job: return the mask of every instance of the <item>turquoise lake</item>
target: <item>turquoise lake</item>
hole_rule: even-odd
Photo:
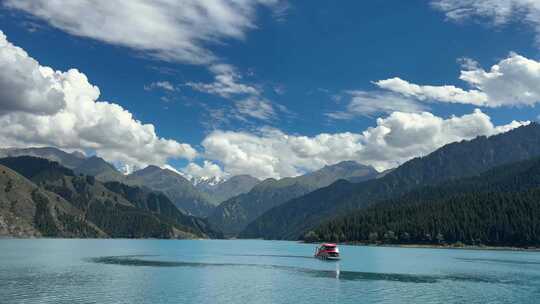
[[[342,260],[338,262],[322,261],[313,258],[314,245],[291,242],[252,240],[75,240],[52,239],[20,240],[0,239],[0,303],[268,303],[540,303],[540,253],[528,252],[427,249],[347,246],[341,246]]]

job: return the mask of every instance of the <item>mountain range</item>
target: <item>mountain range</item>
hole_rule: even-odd
[[[481,136],[469,141],[465,141],[448,144],[426,156],[413,159],[407,162],[380,178],[354,184],[343,180],[336,182],[327,187],[319,189],[275,207],[269,210],[248,225],[239,236],[246,238],[290,239],[299,239],[307,232],[323,222],[350,212],[372,206],[381,201],[398,197],[420,186],[435,185],[450,180],[477,175],[496,166],[540,156],[540,126],[534,122],[529,125],[517,128],[508,132],[489,137]]]
[[[88,157],[77,151],[70,153],[51,147],[42,147],[38,148],[14,148],[0,149],[0,157],[31,156],[43,158],[55,161],[78,174],[90,175],[103,182],[116,181],[135,186],[144,186],[156,191],[164,192],[181,211],[200,217],[207,217],[216,205],[232,197],[249,191],[260,180],[247,175],[234,176],[228,179],[217,180],[207,179],[195,179],[191,181],[179,173],[152,165],[127,175],[122,174],[111,164],[99,157],[95,156]]]
[[[328,166],[316,171],[301,176],[285,178],[278,180],[270,178],[263,181],[255,186],[251,191],[234,197],[218,205],[207,219],[214,225],[228,236],[233,236],[242,231],[248,224],[266,211],[274,207],[319,188],[327,186],[337,180],[342,179],[358,182],[370,179],[377,177],[379,173],[372,167],[359,164],[353,161],[346,161],[334,165]]]
[[[260,182],[260,180],[249,175],[236,175],[227,179],[205,178],[192,179],[191,181],[198,190],[206,194],[210,202],[217,205],[231,198],[241,194],[249,192],[252,188]]]
[[[162,192],[169,197],[180,210],[193,215],[203,217],[207,216],[215,206],[210,201],[206,195],[198,190],[191,182],[181,175],[169,169],[163,169],[159,167],[151,165],[143,169],[134,172],[126,176],[124,182],[130,185],[145,186],[153,190]]]
[[[215,232],[205,220],[181,213],[164,194],[121,184],[117,182],[102,183],[92,176],[79,174],[57,163],[46,159],[27,156],[0,158],[1,171],[0,186],[3,190],[0,199],[0,232],[5,235],[16,236],[81,237],[161,238],[195,238],[220,237],[221,233]]]
[[[301,176],[260,181],[250,176],[239,175],[226,179],[207,179],[189,180],[175,171],[151,166],[124,176],[112,165],[98,157],[87,157],[79,153],[68,153],[54,148],[0,149],[0,194],[0,235],[24,236],[87,237],[151,237],[168,238],[229,237],[324,241],[322,240],[385,243],[423,243],[460,242],[471,244],[532,246],[540,244],[540,125],[533,123],[501,134],[448,144],[425,156],[413,159],[396,168],[379,173],[374,168],[351,161],[341,162]]]

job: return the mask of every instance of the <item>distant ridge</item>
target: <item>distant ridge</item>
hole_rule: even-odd
[[[254,187],[247,193],[239,195],[228,200],[219,205],[212,213],[208,219],[213,225],[221,230],[228,236],[233,236],[241,231],[253,220],[266,211],[289,200],[330,184],[340,179],[349,179],[357,181],[367,180],[375,177],[379,174],[375,169],[369,166],[365,166],[352,161],[346,161],[340,163],[324,167],[319,170],[298,177],[284,178],[279,180],[271,179],[267,179],[261,182]]]
[[[86,157],[85,155],[79,152],[69,153],[59,149],[51,147],[30,147],[28,148],[8,148],[0,149],[0,157],[6,157],[29,156],[38,157],[43,158],[60,163],[65,167],[70,169],[74,169],[82,164]]]
[[[181,210],[189,214],[201,217],[206,217],[214,207],[207,195],[201,192],[189,181],[181,175],[171,170],[161,168],[156,166],[151,165],[140,170],[133,172],[125,178],[124,182],[130,185],[143,186],[147,187],[153,190],[162,192],[169,197],[174,204]]]
[[[217,205],[231,198],[241,194],[249,192],[252,188],[260,182],[260,180],[249,175],[238,175],[225,179],[216,179],[212,178],[208,179],[193,179],[192,182],[198,190],[206,194],[208,198],[213,204]]]
[[[91,175],[102,181],[115,180],[123,180],[123,175],[114,166],[97,156],[92,156],[88,157],[82,153],[77,151],[70,153],[64,151],[53,147],[42,147],[32,148],[12,148],[0,149],[0,157],[32,156],[46,159],[57,162],[63,166],[72,170],[78,174]]]

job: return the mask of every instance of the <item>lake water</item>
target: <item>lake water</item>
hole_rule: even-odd
[[[217,303],[487,303],[540,303],[540,253],[524,252],[481,251],[341,246],[342,260],[338,262],[322,261],[312,258],[314,245],[291,242],[248,240],[198,240],[190,241],[162,240],[7,240],[0,240],[0,303]]]

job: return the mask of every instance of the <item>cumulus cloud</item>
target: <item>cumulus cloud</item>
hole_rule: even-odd
[[[171,92],[173,92],[177,91],[177,89],[171,82],[167,81],[158,81],[156,82],[150,83],[149,85],[145,85],[144,88],[146,91],[150,91],[155,89],[159,89]]]
[[[144,0],[134,1],[112,0],[88,0],[74,1],[52,0],[5,0],[3,6],[25,12],[45,21],[57,28],[77,36],[86,37],[144,52],[161,59],[197,64],[206,64],[216,60],[216,56],[207,48],[207,44],[215,44],[228,39],[244,39],[247,31],[256,27],[254,22],[257,7],[262,6],[278,10],[283,8],[280,0],[218,0],[210,1],[188,0],[168,0],[160,1]]]
[[[488,20],[495,26],[501,26],[511,22],[521,22],[530,25],[536,33],[536,40],[539,47],[540,45],[540,2],[536,0],[434,0],[431,5],[438,10],[444,12],[449,20],[460,21],[471,19],[478,20],[477,16]]]
[[[330,134],[323,133],[313,137],[286,134],[280,130],[269,128],[261,128],[255,133],[216,130],[203,139],[204,157],[211,160],[219,160],[227,174],[250,174],[258,178],[294,176],[318,169],[326,165],[345,160],[355,160],[363,164],[372,165],[381,171],[398,165],[414,157],[426,155],[447,143],[467,139],[471,139],[479,135],[493,135],[529,123],[515,121],[507,125],[495,126],[487,115],[477,109],[473,113],[459,117],[440,118],[428,112],[416,113],[393,112],[389,117],[377,119],[377,125],[359,133],[350,132]]]
[[[419,113],[406,113],[396,112],[386,118],[377,118],[377,126],[368,129],[362,133],[362,141],[364,145],[361,155],[357,160],[362,160],[380,169],[387,169],[398,165],[412,158],[426,155],[444,145],[452,142],[471,139],[481,135],[489,136],[505,132],[517,127],[529,124],[529,121],[514,121],[505,125],[496,126],[491,122],[490,117],[478,109],[471,113],[460,117],[452,116],[446,119],[439,117],[427,112]]]
[[[98,100],[100,93],[98,87],[92,85],[84,74],[75,69],[71,69],[67,72],[55,71],[49,67],[41,66],[21,49],[8,42],[5,35],[0,31],[0,77],[2,112],[0,116],[0,143],[4,146],[54,146],[70,150],[95,150],[98,155],[108,160],[140,167],[149,164],[165,164],[168,158],[194,158],[197,153],[190,145],[158,137],[152,124],[144,124],[134,118],[132,114],[117,104]],[[4,87],[6,83],[18,84],[14,86]],[[22,101],[24,97],[29,97],[30,101]]]
[[[421,112],[427,109],[427,107],[410,98],[405,98],[400,95],[391,93],[374,91],[372,92],[355,90],[346,92],[350,99],[345,111],[338,111],[326,113],[327,116],[333,119],[341,119],[345,120],[354,118],[358,116],[365,116],[370,117],[374,115],[383,113],[388,114],[395,111],[406,112]],[[344,98],[340,94],[338,98]]]
[[[58,85],[59,79],[45,68],[40,67],[37,61],[29,57],[27,53],[22,49],[15,46],[8,42],[6,37],[0,30],[0,66],[2,70],[0,74],[0,115],[14,111],[27,112],[45,115],[55,113],[62,109],[65,105],[64,98],[64,93]]]
[[[507,57],[487,71],[468,61],[468,69],[461,71],[460,79],[473,88],[469,90],[447,85],[441,86],[417,85],[396,77],[375,82],[380,88],[421,100],[430,100],[443,102],[469,104],[487,107],[516,106],[533,106],[540,101],[540,62],[512,53]]]
[[[241,83],[240,81],[242,77],[233,66],[226,64],[211,65],[210,70],[214,75],[214,81],[210,83],[194,82],[189,82],[185,84],[197,91],[220,96],[224,98],[229,98],[233,95],[259,95],[259,90],[252,86]]]

